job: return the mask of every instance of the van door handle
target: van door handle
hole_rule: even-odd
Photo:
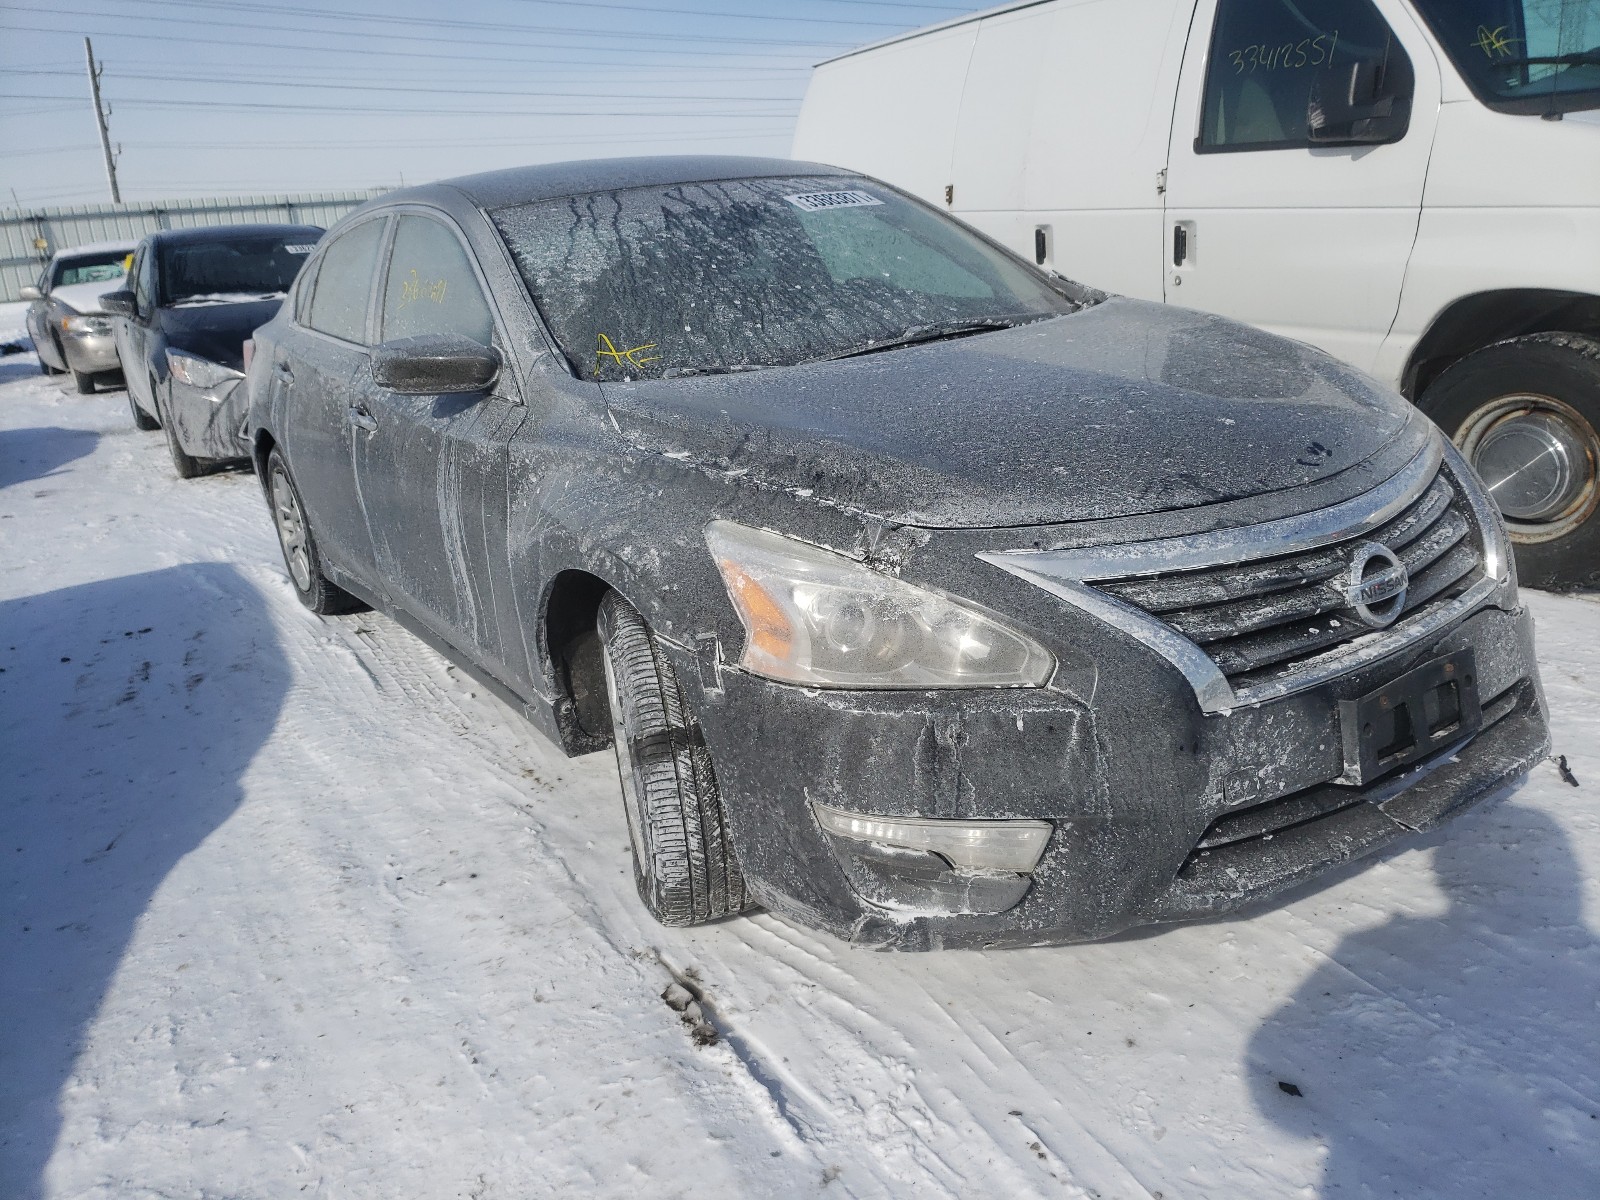
[[[376,432],[379,424],[364,407],[359,405],[352,405],[349,410],[349,422],[352,426],[361,429],[370,434]]]
[[[1173,257],[1173,266],[1178,267],[1183,266],[1187,260],[1189,248],[1189,236],[1188,229],[1181,223],[1174,226]]]

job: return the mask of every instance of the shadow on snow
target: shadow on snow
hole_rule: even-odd
[[[0,489],[40,479],[54,474],[68,464],[91,453],[96,447],[99,436],[95,431],[55,427],[36,427],[0,431]]]
[[[79,586],[0,604],[0,760],[4,774],[0,812],[0,1126],[0,1196],[28,1200],[44,1194],[42,1175],[59,1135],[61,1097],[139,920],[171,868],[228,818],[241,801],[241,775],[274,728],[290,676],[259,594],[228,565],[201,563]]]
[[[1589,1193],[1600,1173],[1600,945],[1582,918],[1584,879],[1566,835],[1551,818],[1532,808],[1502,801],[1465,816],[1432,838],[1431,863],[1446,906],[1437,916],[1397,912],[1375,928],[1348,935],[1261,1027],[1250,1042],[1247,1065],[1257,1106],[1269,1120],[1326,1148],[1320,1197],[1442,1197],[1574,1196]]]

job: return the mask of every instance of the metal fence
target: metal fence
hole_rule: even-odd
[[[20,287],[36,282],[44,263],[58,250],[93,242],[122,240],[133,241],[161,229],[260,222],[285,222],[328,226],[352,209],[385,189],[357,191],[274,195],[28,209],[0,208],[0,302],[15,300]]]

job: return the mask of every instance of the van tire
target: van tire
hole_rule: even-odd
[[[701,924],[741,912],[747,905],[745,885],[733,853],[711,757],[670,661],[638,612],[614,591],[601,601],[597,622],[612,716],[613,734],[629,831],[637,893],[660,924],[677,928]]]
[[[1550,439],[1554,452],[1544,461],[1567,461],[1547,510],[1505,511],[1522,584],[1557,591],[1600,587],[1600,339],[1573,333],[1541,333],[1506,340],[1471,353],[1445,370],[1420,398],[1419,407],[1449,434],[1480,473],[1492,476],[1505,473],[1486,452],[1491,442],[1513,429],[1537,431],[1540,440]]]

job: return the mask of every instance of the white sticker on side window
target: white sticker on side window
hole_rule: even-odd
[[[881,201],[864,192],[851,190],[808,193],[785,196],[786,200],[804,211],[812,212],[843,208],[882,205]]]
[[[284,246],[286,252],[296,255],[309,255],[315,248],[315,244],[288,244]]]

